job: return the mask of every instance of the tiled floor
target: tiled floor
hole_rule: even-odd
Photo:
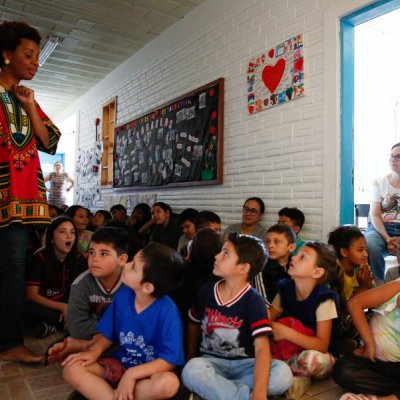
[[[63,381],[59,364],[51,364],[45,367],[41,366],[31,366],[15,363],[0,362],[0,400],[66,400],[72,389]],[[301,400],[333,400],[338,399],[343,391],[332,380],[320,382],[314,382],[310,388]],[[48,345],[57,338],[57,334],[42,340],[35,339],[30,336],[26,336],[26,345],[34,351],[43,353]]]

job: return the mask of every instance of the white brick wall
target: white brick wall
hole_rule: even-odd
[[[323,239],[330,224],[338,222],[337,212],[323,208],[328,202],[323,199],[331,194],[337,202],[335,183],[328,193],[324,181],[327,169],[324,160],[326,152],[336,152],[335,146],[327,150],[326,127],[324,118],[327,108],[327,93],[323,90],[326,81],[325,68],[326,44],[324,40],[327,13],[335,18],[335,13],[327,10],[339,3],[351,11],[351,2],[359,4],[360,0],[319,0],[208,0],[113,72],[93,90],[76,104],[79,109],[78,130],[79,137],[78,152],[94,149],[94,119],[101,117],[101,107],[110,97],[117,96],[117,126],[165,102],[220,77],[225,77],[224,185],[218,186],[172,189],[152,189],[147,193],[157,193],[157,200],[168,202],[176,213],[189,206],[201,209],[211,209],[221,216],[224,226],[240,220],[242,204],[246,197],[254,195],[262,197],[266,203],[265,224],[269,226],[277,220],[277,211],[284,206],[297,206],[305,212],[306,220],[303,235],[306,239]],[[303,33],[305,44],[305,63],[306,97],[250,116],[246,108],[246,69],[249,58],[265,51],[271,46],[299,33]],[[98,186],[98,178],[90,176],[76,184],[79,189],[91,194]],[[88,202],[92,209],[104,207],[104,198],[117,193],[111,189],[101,191],[100,199]],[[144,194],[147,192],[128,190],[119,194]],[[337,163],[331,168],[338,169]]]

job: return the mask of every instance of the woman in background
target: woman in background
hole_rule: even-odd
[[[49,191],[48,204],[56,206],[60,208],[67,208],[67,196],[68,192],[72,189],[74,185],[74,181],[72,177],[67,173],[62,170],[62,163],[58,161],[54,163],[54,170],[55,171],[44,177],[44,182],[50,182],[50,189],[47,190]],[[68,183],[70,184],[68,187]]]

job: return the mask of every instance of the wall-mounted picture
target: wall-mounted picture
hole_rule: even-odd
[[[224,79],[221,78],[181,96],[123,125],[116,128],[114,142],[114,166],[113,184],[114,188],[134,187],[138,188],[204,185],[221,184],[223,175],[223,113]]]
[[[267,52],[257,57],[251,58],[248,65],[247,76],[248,90],[247,97],[248,112],[251,114],[297,99],[304,96],[304,69],[303,46],[303,35],[299,34],[291,38],[270,48]]]

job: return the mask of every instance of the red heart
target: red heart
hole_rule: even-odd
[[[303,58],[301,58],[294,61],[294,72],[299,72],[303,70]]]
[[[281,57],[274,66],[267,66],[263,69],[262,74],[262,79],[265,85],[273,94],[281,80],[284,73],[285,68],[286,64],[285,60]]]
[[[268,56],[271,58],[275,57],[274,56],[274,49],[270,49],[268,53]]]

